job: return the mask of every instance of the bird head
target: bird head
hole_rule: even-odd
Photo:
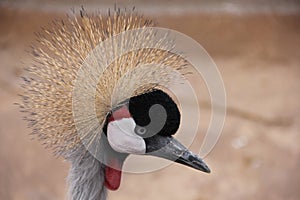
[[[157,87],[168,88],[168,85],[175,81],[186,65],[186,61],[181,57],[169,51],[174,45],[171,39],[165,36],[157,38],[159,34],[149,27],[153,26],[152,22],[135,13],[117,9],[106,19],[98,14],[89,16],[84,10],[80,11],[80,16],[74,15],[65,20],[54,21],[52,27],[37,35],[37,43],[32,50],[34,64],[26,66],[26,70],[29,74],[24,77],[21,111],[25,113],[25,119],[32,130],[32,134],[42,141],[45,146],[53,149],[55,154],[61,156],[74,163],[81,162],[82,156],[87,154],[97,159],[105,165],[105,187],[115,191],[120,185],[123,161],[131,154],[160,157],[206,172],[210,171],[202,159],[190,151],[173,137],[180,125],[180,112],[176,104],[168,94]],[[123,34],[132,31],[131,34]],[[98,159],[100,153],[102,158]]]
[[[205,172],[209,173],[210,170],[200,157],[190,151],[177,140],[173,136],[179,128],[180,122],[180,112],[176,104],[170,96],[161,90],[154,90],[143,94],[129,98],[129,100],[122,103],[114,109],[111,112],[107,117],[103,132],[106,137],[102,137],[105,144],[105,161],[106,165],[105,172],[105,184],[108,189],[114,190],[118,189],[120,183],[123,163],[127,156],[131,154],[144,155],[150,155],[170,160],[193,168]]]

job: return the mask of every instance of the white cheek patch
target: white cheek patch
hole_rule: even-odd
[[[133,119],[131,118],[124,118],[122,119],[113,121],[108,124],[107,133],[107,135],[108,141],[111,147],[116,151],[121,153],[138,154],[145,154],[146,149],[146,145],[144,139],[141,137],[135,134],[134,130],[136,125]]]

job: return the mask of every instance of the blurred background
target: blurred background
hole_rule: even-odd
[[[140,199],[195,200],[221,200],[225,199],[236,200],[268,199],[273,200],[296,200],[300,199],[300,62],[300,2],[296,0],[233,0],[229,1],[213,0],[198,1],[194,0],[186,1],[175,0],[129,1],[116,1],[119,6],[130,8],[135,5],[137,10],[155,21],[158,26],[177,30],[195,39],[206,49],[218,66],[224,80],[228,102],[226,122],[220,139],[214,149],[205,159],[213,172],[208,175],[176,164],[156,172],[141,174],[124,174],[119,191],[109,193],[109,199],[114,200]],[[34,40],[34,32],[37,32],[55,18],[65,17],[72,7],[76,9],[83,5],[88,11],[99,10],[105,15],[108,9],[115,7],[111,1],[47,0],[14,0],[10,1],[0,1],[0,200],[42,200],[65,199],[66,188],[66,178],[69,164],[62,160],[53,156],[50,150],[45,150],[39,142],[31,138],[17,106],[12,104],[18,101],[20,76],[26,63],[30,63],[30,58],[26,52],[29,46]],[[202,96],[203,120],[200,124],[199,132],[203,133],[207,130],[210,109],[207,98]],[[191,148],[200,144],[204,135],[199,134]],[[207,91],[198,90],[202,93],[207,95]]]

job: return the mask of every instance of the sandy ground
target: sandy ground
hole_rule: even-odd
[[[136,175],[130,174],[124,174],[120,189],[109,194],[110,200],[123,199],[132,199],[213,200],[229,199],[233,200],[248,199],[296,200],[300,198],[299,186],[300,182],[300,84],[299,80],[300,72],[300,15],[283,15],[269,14],[243,15],[218,14],[199,14],[175,16],[152,16],[161,27],[171,28],[184,33],[192,37],[205,47],[218,66],[224,80],[228,99],[228,112],[223,133],[217,145],[206,159],[212,170],[211,174],[207,175],[179,165],[173,165],[165,169],[152,173]],[[29,135],[30,131],[22,120],[17,108],[12,103],[18,101],[17,97],[19,81],[18,77],[23,73],[24,63],[31,63],[25,51],[34,39],[34,32],[59,15],[56,14],[1,8],[0,13],[0,200],[43,200],[64,199],[66,190],[65,179],[69,165],[61,159],[54,158],[49,150],[45,150],[37,141],[31,139]],[[207,125],[201,123],[200,132],[204,132]],[[201,143],[201,137],[195,139],[194,145]],[[204,114],[209,112],[208,108],[204,108]]]

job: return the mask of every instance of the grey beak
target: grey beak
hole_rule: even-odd
[[[193,168],[210,174],[210,170],[203,160],[197,155],[190,151],[177,140],[171,136],[167,136],[155,135],[153,136],[148,138],[144,138],[144,139],[146,143],[146,154],[167,159]]]

